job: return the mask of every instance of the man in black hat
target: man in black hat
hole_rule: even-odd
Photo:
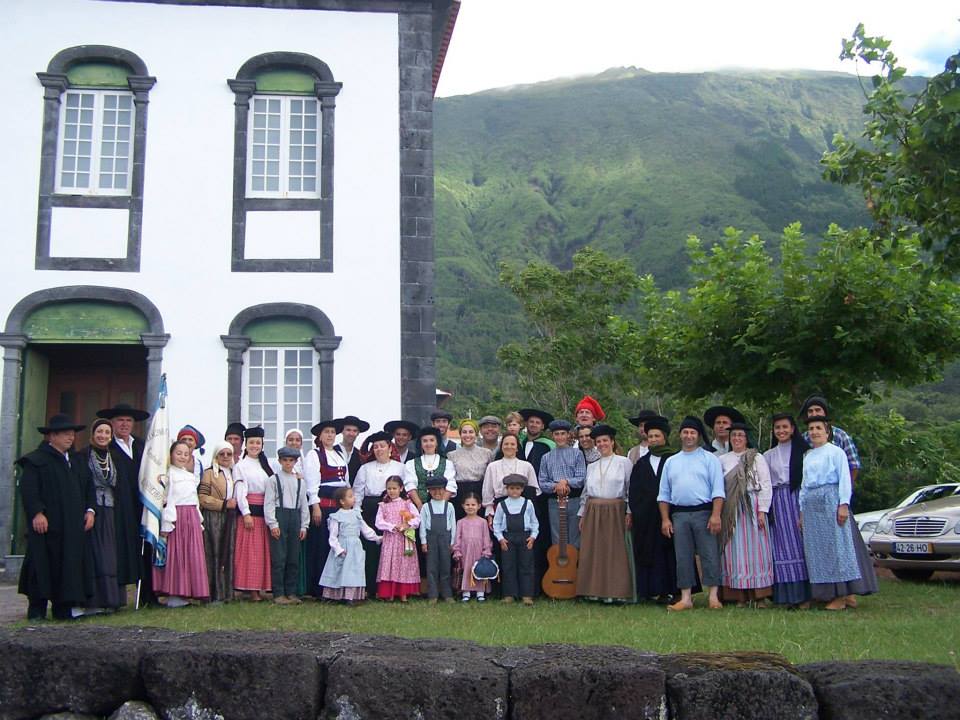
[[[718,588],[722,579],[718,536],[721,529],[721,515],[725,497],[725,486],[721,463],[717,457],[702,446],[705,431],[701,420],[694,416],[686,416],[680,426],[681,451],[666,459],[661,477],[658,501],[661,519],[661,531],[665,537],[673,538],[677,569],[677,583],[681,591],[681,599],[667,608],[674,611],[692,609],[692,589],[697,582],[695,556],[699,556],[704,585],[709,592],[709,608],[714,609],[722,608],[718,595]]]
[[[341,442],[335,445],[334,449],[343,457],[347,464],[349,474],[348,479],[352,487],[360,467],[364,461],[362,454],[359,448],[354,447],[356,440],[360,433],[367,432],[370,427],[369,423],[353,415],[348,415],[336,421],[341,424]]]
[[[46,619],[48,601],[52,603],[54,619],[70,619],[75,616],[72,608],[82,608],[93,593],[93,567],[87,553],[86,532],[92,529],[95,521],[95,500],[92,483],[84,483],[78,471],[77,461],[70,452],[77,432],[84,429],[85,425],[76,425],[65,415],[60,414],[52,416],[47,425],[37,429],[45,438],[38,448],[17,460],[22,472],[19,481],[23,506],[28,523],[27,548],[20,575],[18,591],[28,597],[28,620]]]
[[[134,423],[146,421],[151,415],[143,409],[137,409],[126,403],[119,403],[111,407],[102,409],[97,412],[97,417],[110,420],[113,432],[110,448],[111,458],[120,471],[119,476],[128,478],[133,485],[130,497],[135,501],[130,511],[139,523],[143,512],[143,505],[140,498],[139,476],[144,450],[144,441],[132,434]],[[141,555],[140,605],[158,604],[152,589],[153,549],[149,544],[141,543],[141,547],[134,550]]]
[[[246,428],[241,422],[230,422],[227,427],[224,434],[224,440],[229,443],[233,447],[235,462],[239,462],[242,457],[243,446],[244,442],[244,435]]]
[[[847,456],[851,477],[851,481],[854,487],[861,467],[861,463],[857,447],[849,434],[845,431],[831,422],[832,433],[831,442],[844,450]],[[813,417],[824,417],[829,415],[829,407],[825,397],[818,395],[811,395],[804,401],[799,414],[801,418],[807,419]],[[805,440],[809,441],[809,435],[805,432],[803,436]]]
[[[520,409],[519,413],[524,419],[527,433],[526,440],[520,450],[518,456],[530,463],[538,474],[541,460],[546,453],[555,448],[555,443],[543,434],[545,429],[555,418],[549,413],[538,409]]]
[[[432,426],[440,431],[442,439],[442,449],[445,454],[452,452],[458,448],[454,441],[448,439],[447,435],[453,418],[452,414],[447,411],[441,409],[437,409],[431,413],[430,418]]]
[[[383,427],[383,431],[391,434],[393,438],[391,454],[391,458],[403,464],[419,455],[416,450],[410,443],[417,437],[419,429],[415,423],[405,420],[394,420],[386,423]]]
[[[719,405],[711,407],[705,412],[703,420],[705,425],[713,430],[712,448],[720,455],[730,451],[729,436],[730,425],[734,423],[746,423],[745,417],[739,411],[732,407]]]
[[[645,430],[645,421],[655,417],[659,417],[657,413],[647,409],[641,409],[636,416],[628,419],[637,429],[636,433],[639,443],[630,448],[627,454],[628,459],[634,464],[648,452]]]

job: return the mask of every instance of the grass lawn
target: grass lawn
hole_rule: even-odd
[[[430,606],[418,599],[405,605],[370,602],[354,608],[308,601],[301,606],[275,606],[270,603],[237,602],[226,605],[122,612],[83,621],[116,626],[152,626],[184,631],[240,629],[307,631],[338,631],[418,637],[446,637],[500,645],[562,643],[622,645],[660,653],[759,650],[781,653],[795,663],[834,659],[909,659],[950,665],[960,669],[957,653],[960,648],[960,581],[954,576],[946,580],[914,584],[881,577],[879,594],[860,599],[859,609],[833,613],[817,609],[808,611],[765,610],[728,607],[721,611],[706,611],[704,596],[699,597],[696,611],[676,614],[654,605],[606,606],[593,603],[539,601],[532,609],[498,602]]]

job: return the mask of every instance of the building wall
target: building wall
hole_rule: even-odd
[[[271,302],[304,303],[322,309],[343,341],[335,352],[333,413],[352,413],[378,424],[401,414],[400,255],[400,173],[398,13],[346,12],[64,0],[5,2],[0,61],[5,69],[5,107],[0,123],[6,143],[0,193],[5,210],[2,231],[5,282],[0,285],[0,320],[26,295],[43,288],[71,285],[95,285],[125,288],[144,294],[159,309],[170,340],[163,352],[163,369],[168,375],[172,424],[191,423],[215,438],[227,420],[227,353],[221,341],[235,315],[246,307]],[[36,271],[35,259],[43,90],[36,76],[60,49],[83,44],[113,45],[137,53],[157,81],[150,93],[146,150],[141,272]],[[336,99],[333,273],[235,273],[230,270],[235,95],[226,84],[248,58],[271,51],[303,52],[325,61],[343,87]],[[50,247],[62,249],[69,229],[55,212]]]

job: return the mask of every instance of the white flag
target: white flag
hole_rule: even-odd
[[[139,477],[139,493],[143,508],[140,531],[142,537],[154,547],[153,564],[158,567],[163,567],[166,562],[166,540],[160,536],[162,510],[166,499],[170,446],[169,424],[166,403],[166,375],[162,375],[157,406],[153,414],[145,442],[143,457]]]

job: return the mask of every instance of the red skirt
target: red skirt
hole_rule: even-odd
[[[263,517],[252,517],[254,527],[247,529],[244,525],[244,516],[240,515],[237,520],[236,541],[234,559],[234,588],[243,591],[270,591],[272,586],[271,581],[271,569],[269,531]],[[247,498],[249,505],[263,505],[264,494],[248,494]]]
[[[153,567],[153,589],[159,595],[175,596],[187,598],[209,599],[209,592],[201,522],[197,506],[191,505],[177,506],[177,518],[174,530],[167,535],[167,561],[163,568]]]
[[[405,583],[392,581],[380,580],[377,584],[377,598],[387,600],[395,598],[405,599],[409,596],[415,596],[419,594],[420,586],[419,582],[415,583]]]

